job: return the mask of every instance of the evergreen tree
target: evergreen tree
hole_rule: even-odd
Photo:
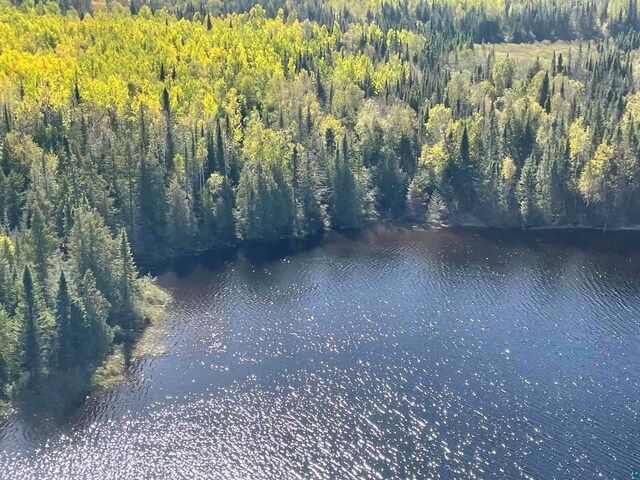
[[[121,325],[125,327],[131,328],[134,314],[134,300],[136,296],[136,268],[127,235],[126,230],[122,229],[120,235],[120,244],[119,249],[120,257],[119,266],[121,270],[119,276],[119,282],[120,314],[122,318]]]
[[[475,202],[474,171],[470,154],[470,146],[467,128],[465,124],[460,143],[458,159],[451,165],[450,171],[451,185],[458,201],[459,199],[460,207],[465,211],[470,210]]]
[[[44,287],[46,283],[47,274],[57,246],[55,238],[52,230],[39,207],[36,207],[31,216],[31,226],[28,239],[30,257],[32,260],[38,283]]]
[[[297,234],[302,235],[315,233],[325,229],[328,221],[326,211],[326,207],[322,202],[322,189],[320,185],[318,172],[314,168],[311,161],[310,155],[305,155],[305,158],[298,162],[297,167],[297,176],[299,180],[296,184],[297,193],[296,194],[297,217],[296,218]]]
[[[138,189],[136,197],[138,226],[139,238],[134,241],[136,254],[147,261],[163,254],[164,250],[166,234],[167,202],[167,197],[162,170],[156,159],[142,157],[140,164],[139,180],[137,185]]]
[[[170,248],[177,252],[185,251],[193,247],[193,230],[194,220],[189,200],[185,191],[176,175],[172,175],[167,193],[167,205],[168,203],[166,226],[167,224],[167,237]]]
[[[87,270],[80,283],[80,295],[84,312],[84,317],[77,317],[76,321],[79,327],[80,342],[82,346],[83,358],[88,365],[96,365],[106,356],[108,349],[113,337],[113,333],[107,324],[111,305],[97,287],[96,280],[92,274],[91,270]],[[75,310],[76,313],[80,313],[80,310]]]
[[[81,307],[71,297],[64,271],[61,271],[56,299],[55,311],[55,315],[58,331],[58,368],[62,371],[66,371],[73,368],[83,368],[85,349],[84,343],[87,339],[85,333],[85,321]]]
[[[13,379],[13,371],[15,367],[14,353],[15,343],[12,333],[13,329],[12,320],[9,316],[3,304],[0,304],[0,399],[5,399],[8,397],[7,386],[10,385]]]
[[[332,181],[332,187],[330,209],[330,214],[332,225],[336,228],[353,228],[361,225],[364,220],[363,201],[350,155],[347,140],[343,138],[342,149],[336,149],[332,171],[330,174]]]
[[[522,219],[525,224],[531,224],[536,221],[535,198],[535,174],[533,158],[529,157],[525,162],[522,169],[517,187],[517,196],[520,208]]]
[[[224,177],[217,173],[213,173],[208,179],[203,190],[204,224],[202,235],[202,241],[205,247],[210,248],[216,245],[225,245],[231,243],[234,237],[233,200],[229,181]]]
[[[540,106],[546,109],[546,105],[549,100],[549,96],[550,82],[548,72],[545,72],[540,88],[537,99]]]
[[[39,310],[33,281],[29,267],[25,266],[22,278],[22,283],[21,300],[18,309],[18,316],[20,320],[21,336],[22,367],[27,376],[27,382],[30,388],[37,386],[39,380],[42,372],[41,341],[38,323]]]
[[[58,365],[61,370],[65,370],[69,369],[73,362],[73,348],[71,320],[71,301],[68,290],[65,274],[61,270],[58,286],[58,290],[56,300],[56,320],[59,332],[59,356]]]
[[[116,243],[113,239],[110,232],[103,219],[97,211],[87,206],[81,206],[74,213],[74,223],[69,240],[69,256],[74,266],[76,278],[81,279],[89,269],[95,278],[97,286],[109,301],[113,304],[118,304],[118,295],[113,267],[118,257],[116,247]]]

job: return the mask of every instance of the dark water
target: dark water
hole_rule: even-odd
[[[131,368],[128,380],[103,397],[90,401],[68,419],[53,419],[46,414],[16,414],[0,425],[0,478],[122,478],[283,479],[306,478],[442,478],[631,479],[632,469],[640,467],[640,241],[638,234],[562,233],[394,232],[381,230],[350,237],[332,234],[311,250],[264,261],[255,250],[215,267],[182,264],[179,273],[165,273],[159,282],[173,293],[163,355],[141,357]]]

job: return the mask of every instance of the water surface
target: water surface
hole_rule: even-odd
[[[640,235],[563,232],[531,233],[515,232],[395,231],[377,229],[357,235],[328,234],[315,248],[300,252],[241,252],[226,261],[211,258],[181,262],[180,268],[162,275],[158,281],[173,294],[163,338],[164,354],[143,356],[132,364],[126,381],[101,397],[93,398],[71,416],[57,419],[45,412],[18,413],[0,422],[0,478],[91,479],[188,478],[216,479],[371,478],[446,478],[627,479],[640,462]]]

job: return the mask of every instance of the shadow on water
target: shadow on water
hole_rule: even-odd
[[[242,247],[238,252],[239,256],[246,259],[253,265],[258,266],[290,256],[311,249],[320,245],[324,238],[324,234],[320,233],[314,235],[300,238],[284,239],[268,243],[262,243],[248,244]]]
[[[488,242],[511,246],[526,246],[533,250],[551,248],[563,249],[572,248],[599,253],[628,253],[632,251],[640,250],[640,232],[632,230],[616,230],[604,231],[597,229],[576,228],[554,229],[499,229],[476,227],[455,227],[448,229],[457,234],[464,235],[472,234]]]
[[[238,251],[237,247],[230,246],[193,254],[185,254],[161,263],[157,263],[150,265],[144,265],[140,266],[141,271],[148,272],[152,275],[157,277],[169,272],[175,273],[179,278],[183,278],[189,275],[193,269],[199,266],[204,266],[210,269],[215,269],[221,267],[227,262],[233,259]]]
[[[237,258],[243,258],[252,264],[257,266],[284,258],[317,247],[323,242],[324,232],[313,235],[299,238],[283,239],[267,243],[261,242],[249,242],[237,247],[210,250],[197,255],[180,257],[167,266],[164,271],[171,270],[180,278],[186,277],[196,268],[203,267],[209,270],[219,269],[229,262]]]
[[[46,423],[55,426],[64,425],[68,419],[84,404],[90,392],[90,375],[79,369],[59,373],[50,378],[35,390],[22,394],[13,404],[24,418],[30,420],[35,425],[42,425]]]
[[[179,278],[184,278],[190,275],[194,269],[203,267],[209,270],[216,270],[238,257],[243,258],[255,265],[260,265],[311,249],[320,245],[323,241],[328,232],[318,232],[320,233],[298,238],[287,238],[269,242],[247,242],[240,245],[213,249],[194,254],[182,255],[166,262],[152,265],[145,265],[141,267],[142,271],[147,271],[154,276],[160,276],[171,271]],[[361,236],[362,231],[355,230],[348,235]]]
[[[194,254],[182,255],[163,263],[141,266],[142,271],[147,271],[156,277],[171,271],[180,279],[189,276],[195,268],[218,269],[237,258],[242,258],[257,266],[318,247],[338,239],[352,243],[368,243],[379,241],[381,236],[388,236],[390,240],[398,239],[417,231],[405,226],[375,222],[363,228],[332,230],[298,238],[288,238],[266,243],[262,242],[247,242],[239,245],[213,249]],[[443,243],[449,246],[452,239],[456,238],[459,246],[463,247],[480,239],[495,246],[524,247],[532,251],[561,250],[573,248],[599,253],[626,253],[640,249],[640,232],[629,230],[603,232],[595,229],[501,229],[478,227],[451,227],[443,230],[426,228],[417,230],[431,237],[437,235],[443,237]],[[429,243],[434,243],[434,238],[430,238]]]
[[[126,381],[109,392],[61,409],[58,400],[64,392],[26,400],[6,421],[0,417],[0,459],[0,478],[61,478],[60,472],[74,472],[77,478],[178,478],[186,472],[208,478],[284,478],[293,470],[302,477],[335,478],[345,471],[363,478],[376,464],[381,478],[461,478],[462,467],[479,478],[520,478],[524,468],[537,478],[619,478],[636,455],[629,447],[637,408],[637,345],[640,304],[640,232],[495,230],[466,228],[410,229],[379,223],[360,230],[334,231],[301,240],[284,240],[265,245],[250,244],[181,258],[165,266],[158,283],[173,293],[166,330],[160,330],[167,349],[131,360],[131,344],[125,344]],[[390,458],[389,468],[375,462],[384,455]],[[431,470],[424,470],[425,458],[434,463]]]
[[[442,262],[450,266],[463,266],[479,255],[484,265],[505,273],[519,264],[499,254],[505,248],[522,253],[526,250],[545,253],[541,260],[547,280],[562,273],[567,259],[562,256],[563,251],[576,249],[594,254],[611,253],[627,258],[633,253],[640,251],[640,231],[604,231],[589,229],[497,229],[477,227],[452,227],[444,229],[414,229],[378,222],[364,228],[322,232],[308,237],[284,239],[268,243],[246,243],[239,246],[215,249],[194,255],[185,255],[164,264],[149,268],[151,273],[158,276],[171,271],[179,280],[188,277],[198,268],[203,268],[207,271],[215,271],[239,259],[244,260],[254,266],[259,266],[323,246],[335,246],[353,254],[364,245],[373,243],[392,244],[410,239],[423,247]],[[88,378],[80,378],[80,373],[67,372],[56,376],[35,392],[26,395],[14,405],[21,411],[32,417],[50,417],[62,420],[71,416],[83,405],[90,392]],[[129,370],[133,359],[132,354],[138,334],[122,339],[125,369]],[[624,288],[626,283],[622,281],[618,288]],[[619,279],[615,278],[608,280],[614,283]]]

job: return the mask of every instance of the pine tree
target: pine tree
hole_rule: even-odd
[[[385,146],[382,153],[380,162],[375,171],[375,182],[378,187],[379,195],[378,202],[380,211],[387,211],[397,215],[403,210],[406,197],[406,188],[405,177],[400,168],[398,156],[392,150]]]
[[[82,347],[83,357],[89,365],[95,365],[105,357],[107,353],[113,337],[113,332],[109,327],[107,322],[109,315],[111,305],[96,286],[96,281],[91,271],[88,269],[80,283],[80,296],[83,304],[84,316],[77,317],[76,324],[80,324],[78,330]],[[80,309],[75,312],[79,313]]]
[[[538,95],[537,99],[540,106],[544,108],[547,102],[549,97],[549,93],[550,83],[548,72],[545,72]]]
[[[139,235],[134,243],[136,247],[135,252],[139,257],[147,261],[164,256],[166,240],[167,196],[162,169],[157,160],[150,155],[148,158],[142,157],[140,163],[139,180],[137,184],[137,192],[136,199],[138,228],[136,229]]]
[[[167,199],[166,201],[168,206],[166,223],[167,227],[167,238],[170,246],[174,252],[188,251],[192,247],[193,237],[193,228],[195,221],[187,195],[180,181],[176,175],[172,175],[167,192]]]
[[[59,344],[58,357],[58,368],[63,371],[70,369],[78,360],[76,349],[76,340],[77,332],[72,324],[72,312],[71,310],[72,304],[68,289],[66,278],[64,271],[61,271],[58,284],[58,290],[56,298],[55,314],[58,331]]]
[[[44,288],[48,271],[56,249],[56,241],[52,230],[39,207],[36,207],[31,217],[31,226],[28,239],[30,257],[32,260],[37,280],[40,285]]]
[[[116,276],[114,268],[118,261],[117,243],[112,237],[110,231],[101,215],[94,209],[84,205],[75,210],[74,223],[69,239],[69,257],[73,265],[76,279],[82,278],[89,269],[95,277],[97,286],[111,304],[117,305],[119,301]]]
[[[465,211],[471,210],[475,202],[474,173],[474,167],[472,164],[470,153],[470,145],[466,124],[463,129],[459,150],[456,160],[451,166],[450,171],[451,186],[459,202],[459,206]]]
[[[74,95],[76,103],[76,104],[80,104],[82,100],[81,94],[80,94],[78,82],[77,78],[76,77],[74,88]]]
[[[469,165],[470,161],[470,147],[469,142],[468,131],[466,125],[464,127],[460,145],[460,159],[463,165]]]
[[[299,235],[305,235],[317,232],[325,229],[327,225],[326,208],[321,202],[322,192],[318,180],[317,175],[311,163],[310,155],[306,154],[304,159],[298,162],[298,175],[299,180],[297,183],[297,219],[296,223]]]
[[[216,119],[216,145],[215,156],[219,171],[223,173],[225,176],[229,175],[233,179],[237,179],[237,172],[230,172],[227,163],[225,156],[225,151],[224,142],[223,138],[222,131],[219,119]]]
[[[342,148],[336,148],[332,171],[332,186],[330,210],[331,212],[331,223],[334,228],[351,228],[360,226],[363,220],[363,209],[362,200],[352,164],[347,140],[343,137]]]
[[[419,174],[410,182],[407,191],[407,212],[410,219],[421,223],[425,220],[426,208],[424,186],[426,180],[423,175]]]
[[[201,242],[205,248],[210,248],[217,244],[222,245],[230,244],[233,240],[234,235],[233,212],[233,202],[231,189],[228,180],[218,173],[214,173],[208,179],[203,189],[202,193],[204,224],[201,232],[202,238]]]
[[[120,263],[119,288],[121,325],[131,328],[134,314],[134,299],[136,296],[136,285],[135,281],[136,275],[136,268],[126,232],[123,228],[120,234]]]
[[[0,399],[4,399],[8,396],[6,386],[10,384],[12,380],[14,365],[13,351],[15,348],[14,340],[12,337],[12,320],[7,313],[4,305],[0,302]]]
[[[162,93],[162,104],[165,115],[166,128],[165,145],[165,163],[167,172],[171,172],[174,166],[173,165],[175,153],[175,148],[173,136],[173,122],[171,114],[171,110],[169,94],[167,89],[165,86]]]
[[[40,336],[38,326],[38,317],[39,313],[37,303],[36,294],[32,277],[29,267],[25,266],[22,279],[22,292],[21,301],[18,308],[18,316],[20,321],[21,335],[21,349],[23,354],[22,363],[23,370],[27,375],[27,383],[30,388],[35,387],[39,382],[42,367],[41,360],[41,353]]]
[[[449,212],[447,205],[443,197],[440,192],[436,190],[432,194],[429,200],[427,211],[427,221],[431,224],[437,226],[447,221],[447,219]]]
[[[219,170],[217,163],[215,147],[213,140],[213,136],[209,130],[207,130],[206,137],[206,142],[207,152],[203,168],[203,173],[205,181],[215,172]]]

